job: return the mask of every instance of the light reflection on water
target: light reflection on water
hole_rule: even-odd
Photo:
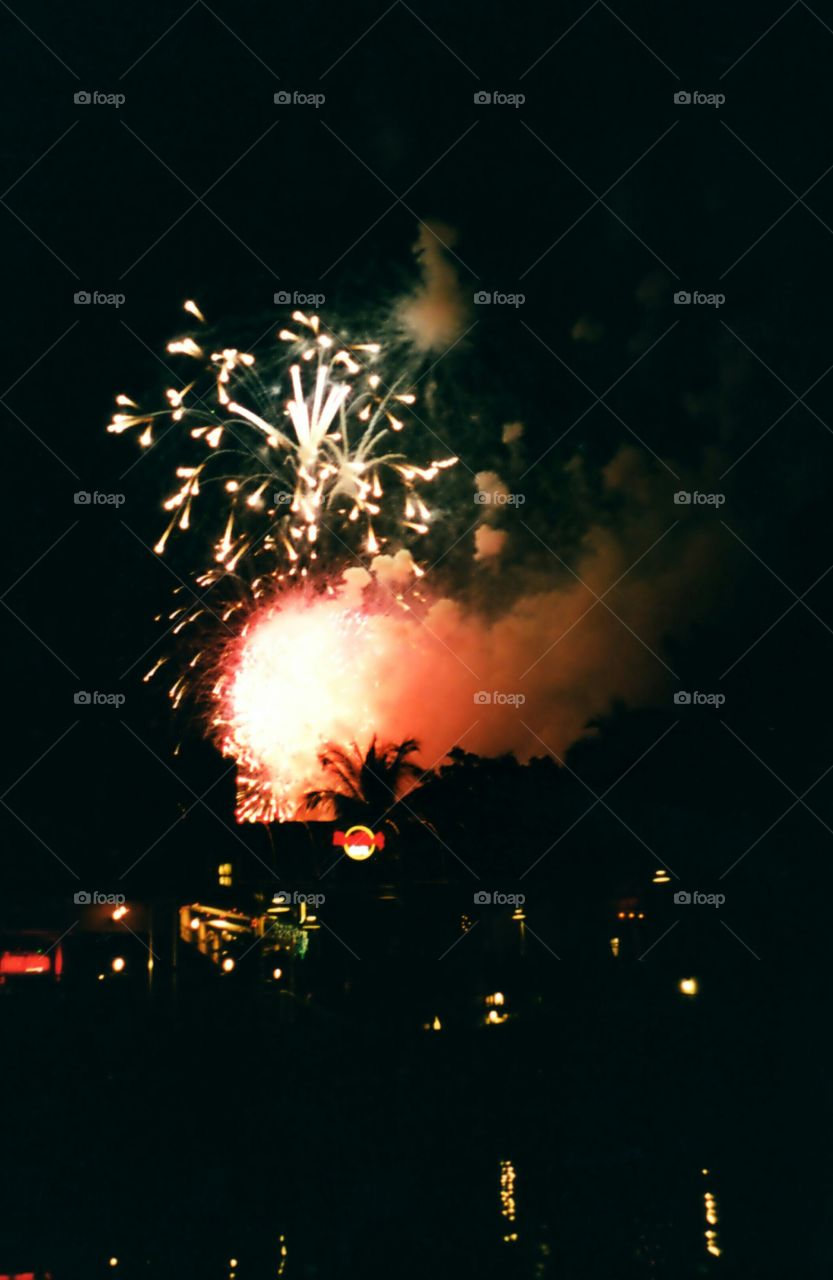
[[[500,1192],[501,1214],[510,1226],[504,1233],[503,1240],[507,1243],[515,1243],[519,1239],[517,1230],[513,1228],[517,1218],[516,1185],[517,1176],[512,1160],[500,1160]]]
[[[551,1186],[542,1182],[540,1169],[530,1169],[531,1204],[522,1212],[522,1197],[526,1182],[523,1158],[503,1156],[492,1167],[491,1193],[486,1179],[475,1173],[468,1191],[475,1191],[482,1201],[470,1216],[467,1206],[462,1213],[464,1234],[473,1231],[462,1252],[481,1276],[545,1280],[549,1277],[605,1276],[619,1254],[619,1277],[675,1276],[675,1280],[706,1274],[696,1261],[696,1221],[705,1222],[702,1237],[710,1268],[724,1255],[718,1234],[719,1215],[714,1168],[692,1169],[687,1180],[690,1212],[687,1222],[670,1202],[663,1205],[648,1187],[651,1211],[633,1219],[622,1234],[614,1227],[614,1247],[606,1250],[595,1237],[606,1221],[601,1212],[610,1186],[641,1179],[626,1159],[569,1161]],[[240,1233],[239,1246],[212,1260],[209,1252],[195,1248],[189,1273],[193,1280],[272,1280],[276,1277],[339,1277],[349,1274],[339,1267],[336,1252],[328,1250],[324,1233],[309,1232],[309,1222],[297,1232],[297,1242],[290,1261],[289,1228],[273,1235],[271,1248],[260,1247],[245,1230]],[[65,1266],[57,1259],[45,1270],[11,1269],[0,1251],[0,1280],[82,1280],[108,1275],[126,1280],[144,1276],[182,1275],[179,1254],[173,1271],[175,1248],[149,1258],[125,1245],[124,1249],[114,1244],[110,1253]],[[507,1250],[503,1264],[476,1236],[478,1215],[484,1222],[498,1210],[501,1242]],[[586,1184],[580,1199],[594,1186],[600,1217],[574,1212],[578,1204],[563,1187],[578,1182]],[[664,1234],[663,1218],[674,1222],[675,1240]],[[364,1278],[378,1274],[370,1267],[359,1272]],[[411,1275],[404,1265],[398,1266],[398,1274]],[[690,1249],[680,1237],[690,1233]],[[592,1269],[596,1258],[602,1265],[598,1271]],[[454,1274],[439,1267],[435,1274]],[[644,1197],[640,1186],[634,1198]],[[401,1241],[408,1230],[403,1222]]]

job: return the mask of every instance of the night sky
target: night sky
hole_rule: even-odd
[[[716,593],[704,618],[668,637],[680,687],[725,691],[726,707],[676,715],[669,696],[653,713],[681,723],[622,803],[648,818],[652,798],[696,823],[704,857],[726,865],[791,807],[735,879],[757,895],[762,868],[799,910],[829,843],[829,779],[795,805],[833,761],[820,691],[830,652],[827,472],[831,449],[826,275],[831,258],[826,110],[832,37],[823,8],[796,6],[750,49],[781,12],[777,5],[728,16],[717,6],[656,5],[617,15],[603,3],[539,12],[531,6],[377,7],[209,7],[199,1],[190,8],[86,6],[78,15],[46,4],[19,21],[3,14],[6,354],[3,411],[7,440],[5,605],[7,794],[2,854],[15,878],[64,886],[60,858],[80,874],[117,874],[155,840],[151,874],[162,873],[189,843],[227,845],[233,779],[190,726],[170,714],[162,686],[140,682],[161,641],[153,617],[199,563],[199,547],[183,547],[163,563],[152,554],[170,464],[104,432],[117,391],[150,402],[168,382],[163,351],[190,296],[230,332],[259,332],[272,321],[275,290],[323,291],[337,316],[365,321],[416,279],[411,251],[419,218],[440,218],[457,229],[458,270],[465,286],[525,293],[523,308],[477,308],[474,328],[442,371],[452,399],[525,422],[530,456],[551,447],[539,471],[540,492],[557,507],[567,559],[588,520],[561,469],[577,451],[598,471],[624,442],[727,497],[722,510],[674,508],[675,479],[666,471],[668,516],[714,524]],[[643,732],[626,724],[594,753],[592,768],[613,780],[635,759]],[[124,709],[73,707],[77,688],[124,693]],[[122,509],[73,505],[78,489],[124,493]],[[678,288],[726,295],[724,306],[673,306]],[[124,306],[74,306],[76,290],[125,294]],[[326,95],[323,106],[274,106],[278,89]],[[481,466],[490,446],[467,429],[459,451]],[[523,106],[474,104],[481,90],[526,95]],[[125,94],[123,106],[73,103],[82,90]],[[726,94],[723,106],[674,103],[677,91]],[[551,559],[553,583],[566,572]]]
[[[721,918],[687,920],[673,945],[731,981],[739,1010],[749,998],[812,1009],[828,946],[829,859],[833,837],[833,752],[828,693],[833,634],[831,552],[833,177],[830,130],[833,3],[657,3],[369,3],[60,4],[0,4],[2,294],[6,317],[0,412],[4,433],[2,636],[5,744],[0,839],[4,895],[33,891],[68,900],[80,886],[156,891],[251,845],[263,855],[267,833],[234,829],[234,774],[189,719],[171,712],[164,682],[141,679],[168,642],[154,619],[205,559],[198,531],[162,560],[154,554],[174,454],[105,434],[117,392],[149,404],[182,376],[164,346],[182,328],[182,301],[192,297],[224,334],[252,337],[281,322],[275,291],[324,292],[327,312],[346,325],[369,325],[418,280],[412,249],[424,218],[455,228],[456,268],[464,289],[524,294],[522,307],[473,307],[471,331],[437,367],[438,421],[471,470],[493,465],[500,423],[522,420],[528,459],[547,454],[531,478],[526,520],[562,558],[538,553],[537,570],[554,586],[567,581],[584,532],[599,521],[615,531],[619,513],[571,481],[573,458],[596,477],[624,445],[635,448],[652,479],[641,500],[681,554],[694,523],[708,531],[701,600],[665,630],[661,657],[675,671],[644,704],[609,708],[593,741],[580,744],[520,848],[505,847],[510,879],[568,830],[534,875],[604,899],[652,876],[657,852],[689,887],[727,894]],[[674,705],[677,688],[722,693],[721,708]],[[678,488],[723,494],[723,506],[675,506]],[[124,707],[74,705],[76,690],[123,694]],[[75,504],[76,491],[124,494],[121,508]],[[77,291],[124,294],[123,306],[75,304]],[[275,105],[277,91],[325,95],[323,104]],[[722,305],[674,305],[678,291],[723,296]],[[500,793],[507,831],[528,792]],[[74,102],[77,93],[124,94],[123,105]],[[474,102],[479,93],[525,95],[523,104]],[[725,96],[723,104],[674,100],[693,93]],[[646,597],[664,605],[646,560]]]

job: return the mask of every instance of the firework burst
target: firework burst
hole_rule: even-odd
[[[163,553],[173,532],[190,529],[196,503],[212,493],[221,510],[211,542],[214,572],[233,573],[244,559],[259,557],[258,568],[274,582],[311,573],[326,542],[325,564],[345,556],[373,557],[395,536],[427,533],[433,515],[418,490],[458,460],[452,456],[417,466],[394,444],[406,425],[405,417],[416,398],[399,377],[389,385],[381,373],[383,350],[378,342],[343,343],[327,330],[317,315],[292,314],[293,328],[283,328],[277,333],[278,349],[272,348],[262,357],[235,347],[211,352],[191,335],[170,341],[167,351],[200,364],[199,375],[180,389],[168,388],[166,409],[145,413],[128,397],[120,394],[109,431],[118,434],[135,428],[141,447],[152,448],[163,423],[173,423],[183,436],[183,460],[175,466],[177,485],[163,504],[169,520],[154,549]],[[385,494],[385,483],[392,477],[402,507],[395,517]],[[196,303],[187,302],[184,309],[203,324],[204,319]]]
[[[379,676],[402,658],[380,618],[360,606],[346,609],[339,596],[345,570],[371,580],[366,567],[385,562],[413,588],[423,571],[402,547],[409,538],[427,533],[433,516],[420,491],[458,460],[451,456],[422,465],[411,461],[401,447],[415,395],[401,375],[387,381],[381,343],[339,341],[318,316],[296,311],[263,355],[231,346],[216,351],[193,335],[171,340],[166,350],[199,366],[197,376],[179,389],[166,390],[166,408],[148,413],[122,394],[108,430],[118,435],[133,429],[143,449],[151,449],[164,434],[176,432],[183,449],[175,466],[176,486],[163,503],[168,521],[154,549],[161,556],[175,532],[186,533],[205,509],[212,524],[210,562],[196,576],[202,595],[180,586],[176,606],[160,619],[176,639],[189,628],[191,657],[180,663],[169,693],[175,707],[195,698],[221,751],[238,762],[238,821],[267,821],[292,817],[316,776],[319,751],[326,741],[371,738],[385,690]],[[401,613],[410,610],[400,589],[381,592]],[[206,322],[195,302],[184,309],[203,326]],[[144,676],[147,681],[169,660],[166,654]]]

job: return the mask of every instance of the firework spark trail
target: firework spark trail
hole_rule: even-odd
[[[292,327],[278,330],[278,348],[261,357],[233,346],[212,352],[190,335],[169,342],[167,352],[200,364],[201,373],[181,389],[168,388],[166,409],[148,413],[123,394],[107,430],[118,435],[135,428],[141,448],[151,448],[159,419],[181,425],[186,453],[175,469],[178,485],[162,505],[170,518],[153,550],[162,555],[174,531],[191,529],[197,502],[216,512],[206,493],[220,497],[221,513],[212,542],[212,563],[197,576],[202,598],[181,587],[185,600],[163,617],[175,639],[190,627],[201,639],[168,690],[174,707],[208,689],[211,732],[224,754],[238,760],[238,819],[257,820],[293,817],[326,740],[371,736],[377,718],[378,642],[369,647],[361,635],[372,624],[361,610],[343,610],[331,581],[339,582],[346,566],[397,559],[380,554],[384,545],[427,533],[433,515],[418,490],[458,461],[452,456],[419,465],[391,446],[406,426],[404,417],[416,398],[399,376],[387,385],[379,342],[339,342],[317,316],[295,311]],[[212,633],[206,614],[239,632],[231,642]],[[222,582],[226,594],[210,609],[202,603],[207,592]],[[189,300],[184,309],[201,324],[206,323],[198,306]],[[169,659],[159,658],[144,678],[149,681]],[[423,571],[407,556],[409,577],[418,578]],[[392,495],[382,486],[385,472],[396,480]]]
[[[383,507],[383,472],[392,472],[403,499],[398,532],[427,533],[433,514],[417,490],[458,460],[451,456],[419,466],[389,444],[405,425],[402,415],[416,398],[397,378],[389,387],[376,368],[383,349],[378,342],[340,343],[323,326],[318,316],[295,311],[292,316],[295,328],[282,328],[276,337],[290,352],[288,397],[261,378],[256,355],[230,346],[209,354],[191,335],[169,342],[167,352],[205,364],[213,385],[206,391],[199,376],[180,390],[168,388],[166,410],[144,413],[130,397],[121,394],[108,431],[117,434],[136,428],[141,447],[151,447],[158,418],[169,418],[183,427],[189,454],[176,469],[178,486],[162,505],[171,518],[154,549],[162,554],[174,529],[189,530],[196,501],[209,487],[222,493],[222,521],[213,544],[213,561],[231,573],[248,554],[270,558],[269,575],[276,580],[307,576],[318,561],[322,528],[328,520],[339,526],[339,538],[362,555],[375,556],[389,538],[374,529],[374,518],[390,523],[390,507]],[[184,308],[201,323],[204,319],[196,304],[188,301]],[[266,377],[273,375],[274,352],[264,360]]]

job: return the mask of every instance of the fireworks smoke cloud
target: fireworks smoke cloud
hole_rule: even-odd
[[[305,792],[322,785],[320,754],[325,745],[418,740],[423,768],[433,770],[455,745],[488,757],[513,752],[521,762],[545,753],[559,757],[617,702],[640,706],[656,697],[673,674],[665,656],[666,638],[688,624],[707,599],[713,554],[707,531],[670,538],[657,521],[665,477],[631,448],[620,449],[603,472],[604,502],[617,506],[618,518],[591,523],[569,563],[562,558],[545,511],[535,509],[535,494],[513,493],[499,469],[470,470],[472,490],[429,510],[418,487],[442,478],[457,456],[417,463],[408,457],[404,413],[417,400],[403,380],[385,369],[383,343],[338,341],[319,317],[294,313],[293,324],[275,335],[289,350],[288,368],[264,378],[256,354],[225,346],[209,356],[192,336],[175,340],[167,349],[210,370],[208,391],[192,384],[167,394],[167,412],[197,456],[176,467],[178,486],[164,504],[170,515],[156,549],[162,554],[173,531],[187,532],[195,505],[212,488],[222,515],[209,566],[197,580],[210,590],[248,570],[246,590],[222,615],[230,631],[202,647],[169,690],[176,706],[197,688],[212,739],[238,766],[238,820],[287,820],[303,811]],[[424,228],[418,243],[424,283],[399,308],[393,327],[406,326],[416,347],[427,351],[451,342],[466,318],[457,279],[435,234]],[[453,569],[422,566],[409,545],[440,521],[443,544],[465,550]],[[524,425],[514,420],[495,433],[498,456],[481,440],[485,457],[503,456],[507,476],[519,475]],[[158,419],[122,395],[110,431],[137,428],[144,447],[151,443]],[[206,611],[188,605],[170,615],[178,635]],[[579,489],[583,464],[577,457],[564,470]],[[188,302],[185,309],[203,324],[200,309]]]

